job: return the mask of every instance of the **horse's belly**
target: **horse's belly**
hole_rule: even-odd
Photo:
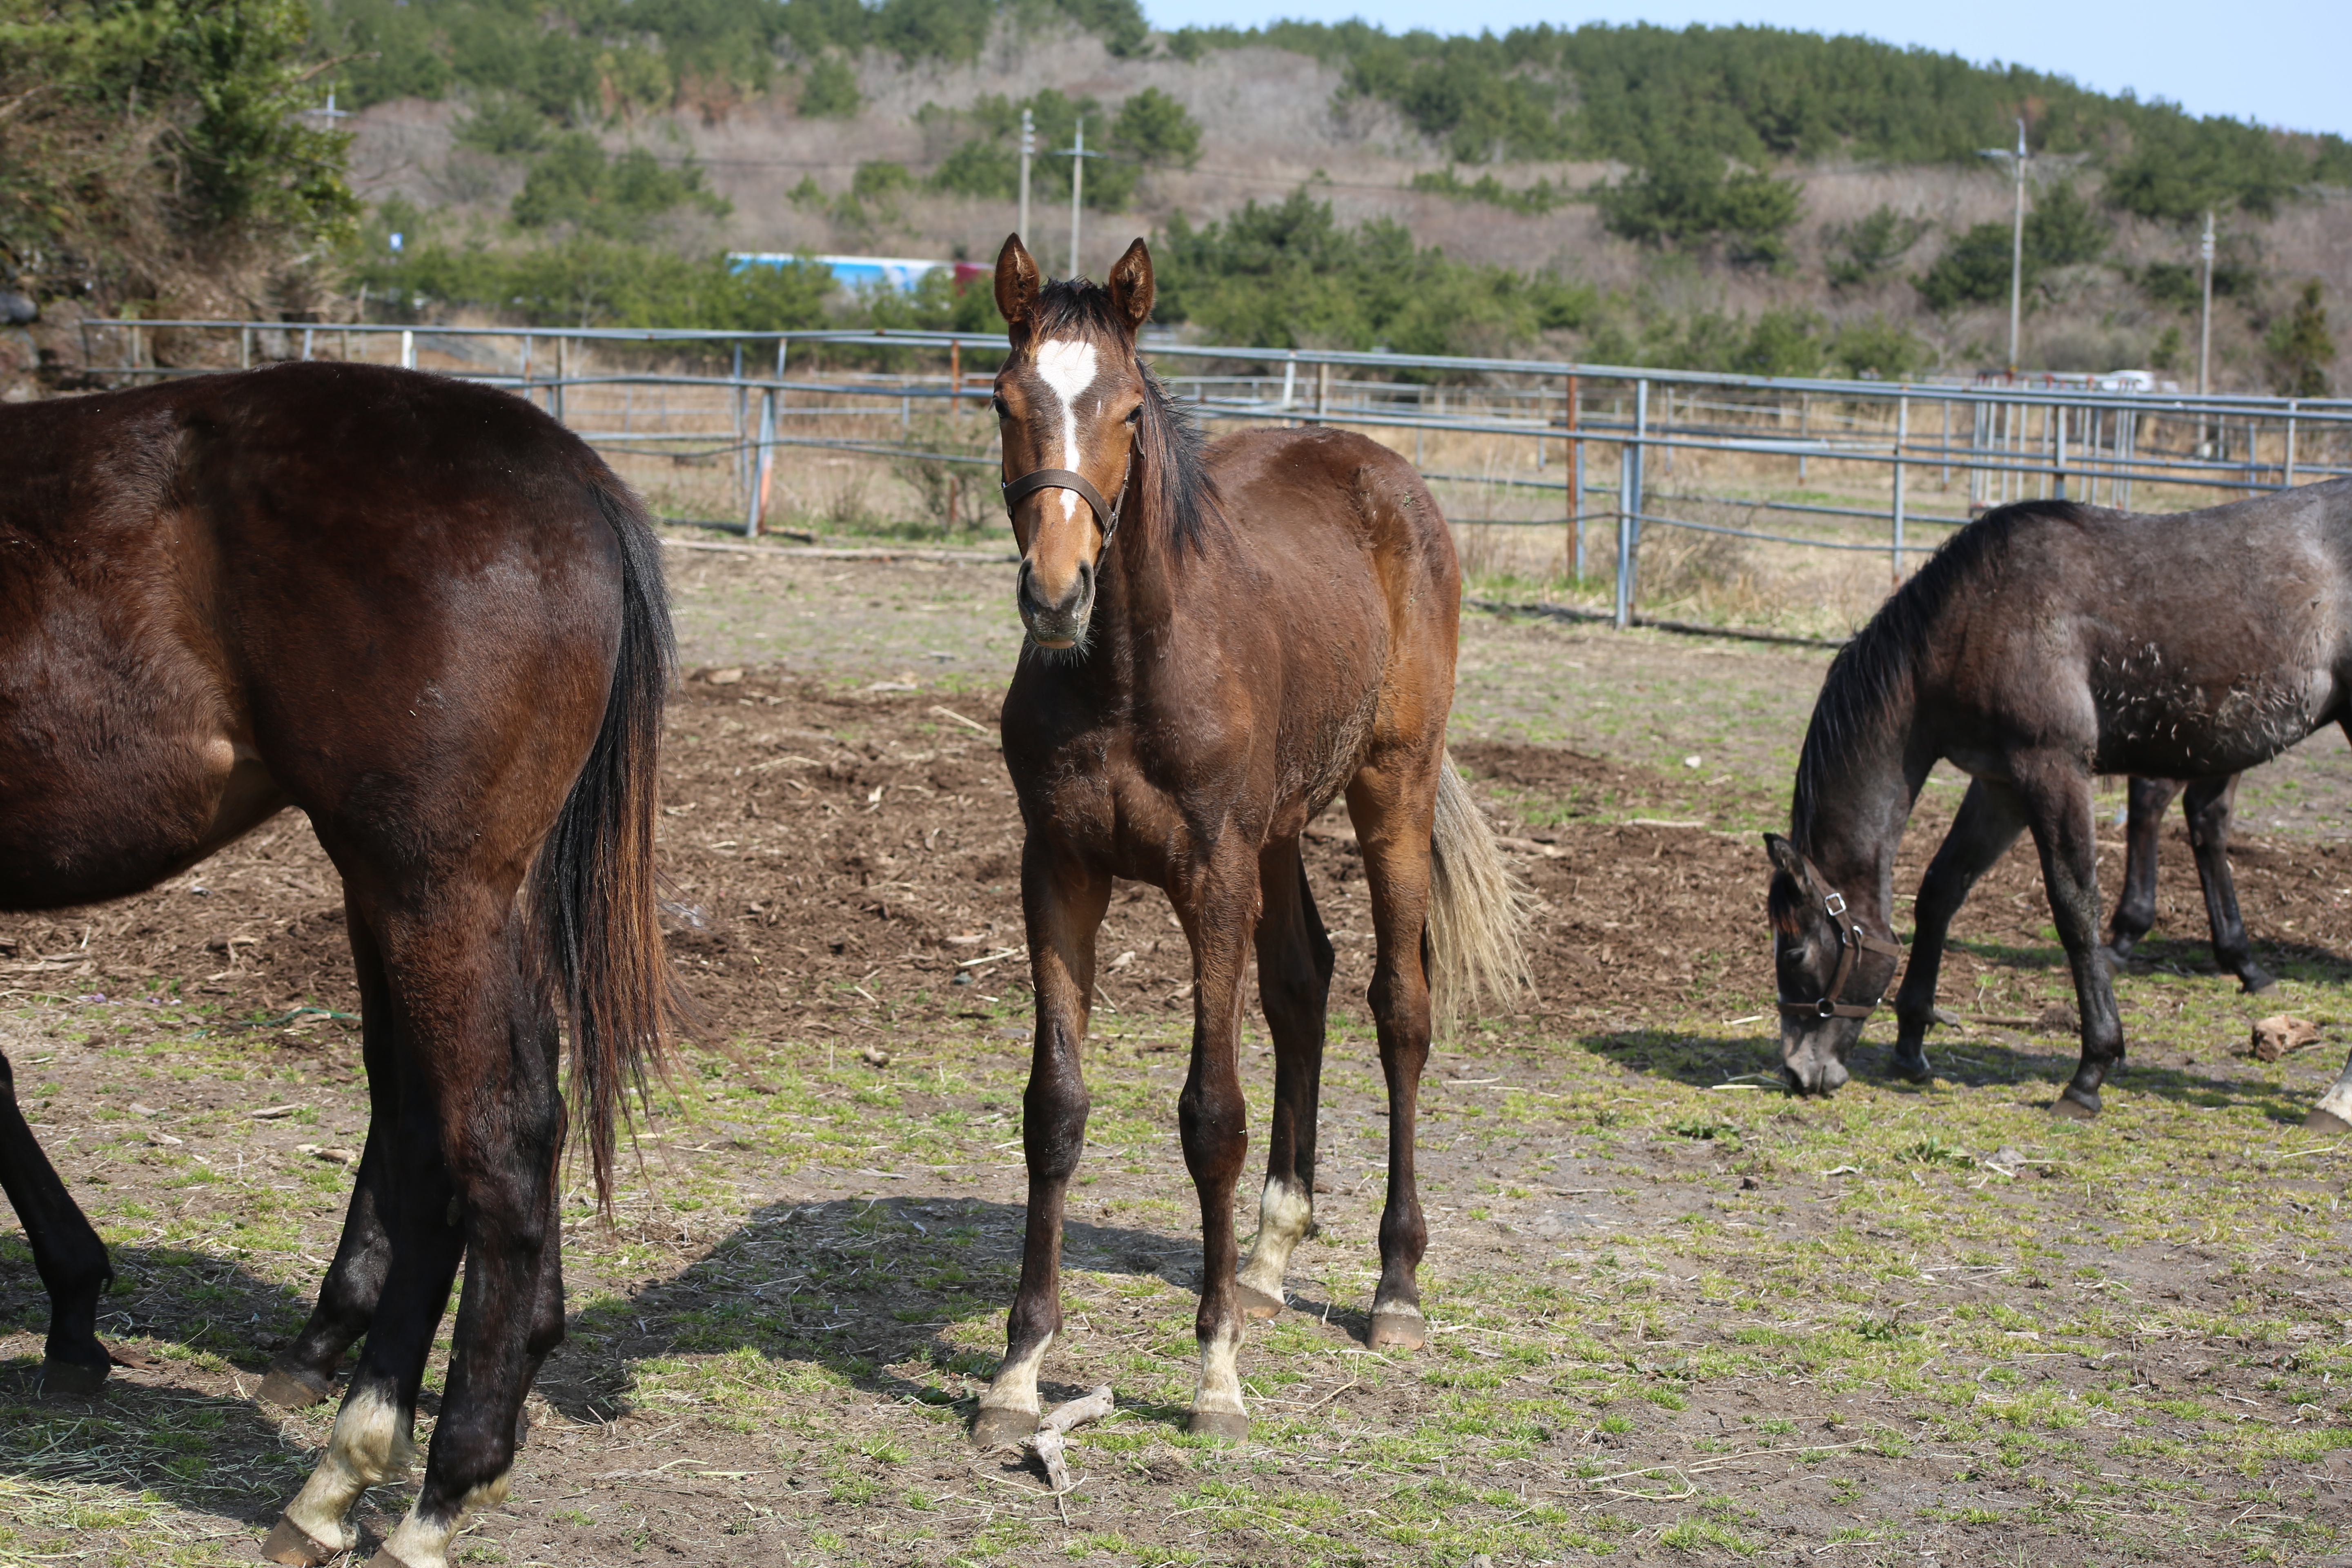
[[[2100,772],[2158,777],[2194,778],[2237,773],[2267,761],[2306,738],[2336,705],[2333,680],[2315,670],[2270,678],[2205,682],[2185,681],[2171,689],[2103,707],[2096,764]]]
[[[0,908],[37,909],[99,901],[134,893],[205,858],[287,805],[286,794],[253,752],[221,735],[199,741],[147,736],[142,743],[102,751],[71,745],[27,746],[23,732],[0,738]]]

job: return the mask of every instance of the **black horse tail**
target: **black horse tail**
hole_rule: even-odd
[[[645,1093],[647,1067],[666,1076],[669,1047],[687,1014],[661,934],[655,851],[659,753],[666,700],[674,678],[677,655],[657,538],[638,501],[608,475],[593,481],[596,500],[619,545],[622,631],[601,731],[532,868],[529,904],[540,965],[570,1032],[572,1119],[590,1152],[600,1204],[609,1210],[615,1123],[625,1119],[625,1090]]]

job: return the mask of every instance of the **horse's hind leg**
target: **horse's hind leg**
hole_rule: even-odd
[[[0,1184],[23,1224],[37,1270],[51,1300],[51,1317],[45,1352],[43,1387],[58,1394],[95,1393],[108,1376],[110,1357],[94,1334],[98,1302],[114,1276],[106,1248],[39,1146],[16,1103],[13,1071],[5,1055],[0,1055]]]
[[[2254,960],[2238,904],[2227,850],[2239,774],[2199,780],[2189,786],[2185,804],[2217,964],[2239,976],[2246,993],[2260,994],[2276,983]]]
[[[2012,760],[2017,793],[2028,814],[2041,859],[2050,907],[2073,973],[2080,1010],[2082,1051],[2079,1066],[2052,1109],[2058,1115],[2079,1119],[2095,1115],[2101,1107],[2100,1089],[2108,1073],[2124,1058],[2125,1045],[2110,971],[2097,940],[2098,901],[2096,888],[2092,783],[2077,759],[2050,751]]]
[[[1924,876],[1915,908],[1915,931],[1895,1006],[1899,1032],[1892,1063],[1897,1073],[1923,1082],[1931,1073],[1924,1047],[1925,1035],[1934,1017],[1934,1005],[1949,924],[1977,880],[2005,853],[2023,826],[2023,818],[2009,792],[1975,781],[1969,787],[1950,829]]]
[[[1430,1049],[1431,1001],[1427,982],[1426,919],[1431,880],[1431,854],[1437,752],[1431,751],[1426,766],[1416,768],[1402,759],[1365,769],[1348,787],[1348,804],[1362,853],[1376,942],[1376,964],[1367,997],[1375,1024],[1390,1107],[1388,1192],[1380,1229],[1381,1268],[1366,1342],[1372,1348],[1417,1349],[1425,1342],[1426,1327],[1418,1293],[1417,1269],[1427,1243],[1426,1223],[1417,1193],[1415,1150],[1418,1086]]]
[[[362,1348],[322,1458],[261,1549],[269,1562],[318,1564],[358,1543],[347,1515],[367,1488],[406,1476],[414,1461],[413,1420],[422,1376],[465,1240],[456,1220],[449,1167],[443,1158],[434,1084],[424,1071],[407,1010],[396,1005],[398,1039],[390,1056],[393,1115],[378,1117],[373,1133],[382,1140],[384,1177],[377,1190],[387,1247],[386,1269]]]
[[[1031,958],[1036,1012],[1032,1068],[1024,1100],[1024,1141],[1028,1194],[1021,1279],[1007,1321],[1007,1353],[981,1403],[971,1438],[982,1449],[1016,1444],[1035,1429],[1042,1408],[1036,1384],[1043,1360],[1061,1325],[1059,1276],[1066,1192],[1082,1154],[1089,1104],[1083,1077],[1081,1051],[1094,990],[1096,942],[1111,888],[1111,878],[1075,860],[1062,860],[1034,833],[1024,847],[1023,882],[1025,930]]]
[[[2127,785],[2126,851],[2123,891],[2110,924],[2107,950],[2112,960],[2120,963],[2152,927],[2155,914],[2159,837],[2164,813],[2182,786],[2179,781],[2133,776]]]
[[[385,959],[398,1110],[384,1135],[387,1174],[379,1190],[390,1265],[328,1451],[264,1549],[277,1562],[314,1563],[354,1542],[346,1517],[362,1490],[406,1472],[417,1390],[462,1250],[467,1266],[445,1395],[418,1501],[383,1549],[393,1565],[440,1568],[466,1508],[497,1502],[509,1473],[533,1339],[545,1337],[541,1275],[550,1247],[555,1168],[563,1121],[536,989],[523,980],[512,895],[479,887],[435,900],[428,909],[372,910],[370,922]]]
[[[436,1031],[440,1142],[454,1187],[449,1213],[465,1239],[465,1274],[455,1322],[446,1392],[417,1500],[383,1547],[383,1555],[408,1568],[440,1568],[467,1509],[498,1505],[507,1495],[529,1378],[562,1334],[559,1317],[551,1336],[542,1275],[560,1246],[553,1210],[564,1118],[540,992],[523,977],[520,920],[509,902],[503,929],[482,943],[487,962],[462,978],[476,980],[472,999]],[[446,979],[445,956],[434,952],[426,962]]]
[[[289,1346],[275,1358],[256,1396],[283,1407],[298,1409],[329,1396],[344,1353],[368,1330],[390,1266],[391,1242],[384,1225],[383,1184],[390,1169],[389,1137],[397,1115],[397,1097],[393,1089],[396,1070],[388,1044],[390,1004],[380,957],[363,920],[347,907],[347,920],[362,1004],[363,1059],[371,1104],[371,1118],[341,1239],[307,1322]]]
[[[1273,1317],[1285,1308],[1283,1283],[1290,1254],[1312,1228],[1319,1085],[1329,984],[1335,955],[1315,906],[1296,839],[1269,847],[1260,858],[1264,906],[1256,933],[1260,1000],[1275,1046],[1276,1097],[1268,1140],[1268,1163],[1256,1240],[1238,1276],[1242,1310],[1252,1318]]]

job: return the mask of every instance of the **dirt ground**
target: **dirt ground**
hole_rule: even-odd
[[[1173,1126],[1191,1023],[1186,949],[1157,891],[1122,884],[1104,928],[1088,1155],[1070,1211],[1067,1333],[1047,1362],[1049,1398],[1113,1383],[1121,1413],[1075,1444],[1080,1486],[1057,1499],[1020,1458],[970,1454],[961,1435],[1000,1348],[1021,1236],[1020,1097],[1029,1029],[1012,795],[992,737],[1005,640],[997,567],[709,557],[677,573],[690,674],[673,712],[663,805],[673,949],[709,1025],[655,1108],[615,1224],[566,1198],[572,1336],[542,1375],[514,1496],[459,1542],[463,1562],[1492,1563],[1758,1559],[1843,1563],[2335,1562],[2352,1518],[2352,1310],[2337,1207],[2352,1157],[2298,1125],[2351,1036],[2352,844],[2322,834],[2340,786],[2326,756],[2303,760],[2309,823],[2244,835],[2235,853],[2242,904],[2279,995],[2250,1003],[2213,973],[2186,844],[2168,836],[2158,929],[2120,984],[2134,1052],[2101,1122],[2084,1130],[2046,1117],[2074,1043],[2039,1021],[2070,994],[2030,856],[2004,860],[1962,916],[1926,1089],[1880,1077],[1890,1023],[1874,1022],[1845,1095],[1800,1103],[1775,1088],[1758,825],[1777,819],[1817,657],[1471,619],[1458,757],[1541,900],[1528,1011],[1481,1021],[1435,1057],[1422,1133],[1433,1347],[1414,1357],[1365,1351],[1385,1116],[1360,1000],[1371,959],[1352,837],[1330,817],[1311,835],[1309,873],[1339,952],[1317,1241],[1293,1265],[1293,1312],[1253,1334],[1244,1364],[1257,1426],[1237,1448],[1184,1437],[1199,1232]],[[0,1231],[0,1562],[246,1560],[325,1437],[333,1406],[284,1414],[247,1397],[330,1255],[365,1114],[336,880],[303,822],[289,816],[152,893],[100,910],[0,921],[6,1040],[28,1116],[114,1248],[121,1277],[101,1329],[132,1361],[93,1402],[35,1397],[44,1301],[18,1234]],[[2326,1042],[2274,1066],[2242,1054],[2249,1019],[2282,1008],[2317,1019]],[[1896,876],[1914,887],[1958,792],[1929,790]],[[390,1486],[362,1507],[371,1548],[405,1503]]]

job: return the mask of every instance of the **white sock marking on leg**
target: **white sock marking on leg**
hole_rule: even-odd
[[[346,1516],[365,1489],[405,1475],[415,1460],[408,1414],[372,1384],[352,1391],[339,1413],[327,1449],[285,1516],[318,1542],[348,1550],[356,1543],[356,1532],[346,1523]]]
[[[1008,1359],[981,1399],[981,1408],[1010,1410],[1036,1415],[1042,1409],[1037,1385],[1042,1362],[1053,1341],[1050,1335],[1030,1353],[1017,1360]]]
[[[1245,1415],[1238,1377],[1238,1353],[1243,1340],[1238,1321],[1222,1333],[1201,1342],[1201,1376],[1192,1408],[1196,1412]]]
[[[1291,1253],[1311,1226],[1313,1216],[1312,1196],[1287,1179],[1277,1177],[1268,1179],[1262,1195],[1259,1231],[1249,1257],[1239,1272],[1240,1282],[1278,1300],[1284,1300],[1284,1281]]]

